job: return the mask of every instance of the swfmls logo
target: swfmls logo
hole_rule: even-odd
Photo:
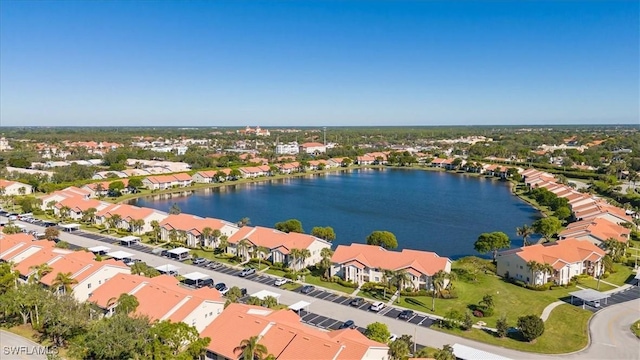
[[[23,356],[46,355],[54,355],[58,354],[58,349],[55,347],[33,346],[3,346],[2,353],[5,355],[19,355]]]

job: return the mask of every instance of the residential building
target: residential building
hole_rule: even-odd
[[[150,208],[138,207],[126,204],[111,204],[96,213],[95,223],[101,225],[110,226],[109,219],[115,215],[117,215],[121,218],[115,226],[117,228],[123,229],[137,233],[144,233],[152,230],[151,222],[154,221],[162,222],[168,215],[164,212]],[[142,220],[143,222],[142,226],[134,226],[133,221],[135,220]]]
[[[598,277],[605,271],[601,260],[605,255],[604,251],[589,241],[570,238],[561,240],[551,243],[539,244],[508,250],[498,253],[497,260],[497,274],[504,277],[519,280],[531,285],[541,285],[551,281],[560,285],[566,285],[576,275],[585,274]],[[547,271],[533,271],[529,266],[530,262],[549,265],[554,269]]]
[[[603,247],[606,240],[613,239],[623,243],[627,243],[630,236],[630,229],[624,227],[616,223],[611,222],[607,218],[604,217],[600,218],[594,218],[583,220],[568,224],[565,230],[564,230],[558,234],[559,239],[574,238],[581,240],[587,240],[599,247]]]
[[[295,233],[285,233],[274,229],[257,226],[256,227],[244,226],[229,238],[229,252],[245,256],[251,253],[255,247],[264,247],[270,251],[264,258],[273,262],[277,262],[289,265],[299,269],[318,263],[322,258],[320,253],[323,248],[331,248],[331,243],[311,235]],[[290,263],[293,260],[290,255],[291,249],[305,249],[309,250],[310,256],[305,259],[296,259],[296,264]],[[244,249],[238,249],[238,243],[245,238],[249,241],[249,247]]]
[[[30,185],[15,181],[6,180],[4,179],[0,179],[0,195],[16,196],[21,195],[28,195],[33,193],[33,187]]]
[[[113,181],[102,181],[104,182],[89,183],[91,184],[84,185],[81,189],[88,191],[90,194],[89,196],[92,198],[107,196],[109,192],[109,186]],[[127,188],[129,180],[125,178],[118,180],[114,181],[119,181],[123,183],[125,187],[121,192],[124,194],[129,193],[129,189]],[[126,173],[125,176],[126,178]]]
[[[181,286],[175,277],[166,275],[149,278],[137,275],[125,274],[119,274],[109,279],[105,284],[93,292],[88,300],[103,310],[106,316],[110,316],[116,311],[117,301],[121,294],[126,294],[135,296],[139,304],[134,314],[149,317],[151,321],[157,321],[169,320],[173,322],[181,322],[194,327],[201,332],[217,317],[223,312],[225,301],[217,290],[205,287],[194,290]]]
[[[192,178],[189,174],[185,173],[180,173],[176,174],[166,175],[151,176],[147,177],[142,180],[143,184],[149,189],[154,190],[160,190],[172,188],[177,187],[186,187],[191,185]]]
[[[304,143],[299,145],[299,152],[303,152],[312,155],[318,155],[322,153],[326,153],[327,147],[327,146],[321,143],[315,142],[307,142],[309,143]]]
[[[83,197],[69,197],[58,202],[54,205],[52,210],[56,216],[66,215],[64,217],[74,220],[80,220],[86,211],[92,208],[97,212],[104,209],[111,204],[93,199],[87,199]],[[65,210],[67,214],[64,214]]]
[[[161,229],[161,238],[165,241],[170,241],[172,231],[176,230],[176,235],[183,238],[183,240],[187,246],[192,247],[204,246],[205,247],[217,247],[219,243],[219,237],[217,238],[212,234],[207,237],[203,234],[204,229],[208,228],[213,231],[218,230],[221,236],[226,236],[229,238],[240,230],[235,224],[226,221],[213,218],[204,218],[188,214],[180,214],[174,215],[172,214],[163,219],[160,223]]]
[[[226,181],[232,170],[226,167],[225,169],[214,170],[204,171],[200,171],[193,175],[192,180],[196,183],[210,183],[221,182]],[[220,172],[226,175],[224,177],[218,178],[218,174]]]
[[[298,154],[300,150],[299,145],[297,142],[290,142],[292,143],[284,144],[280,143],[276,145],[275,153],[278,155],[296,155]]]
[[[211,342],[207,347],[205,358],[209,360],[228,360],[237,359],[239,354],[233,350],[243,340],[255,336],[259,336],[259,343],[263,345],[280,360],[320,359],[349,360],[363,359],[372,360],[389,360],[388,345],[370,340],[356,329],[347,329],[326,331],[303,324],[298,314],[290,310],[274,310],[256,306],[232,303],[213,322],[202,331],[201,336],[211,338]]]
[[[405,271],[409,274],[410,282],[406,287],[417,289],[432,289],[432,276],[439,271],[450,272],[452,263],[449,258],[441,257],[433,252],[405,249],[399,252],[387,250],[378,246],[362,244],[352,244],[348,246],[338,245],[332,257],[331,276],[339,276],[345,280],[360,284],[367,282],[383,282],[384,270],[397,271]]]

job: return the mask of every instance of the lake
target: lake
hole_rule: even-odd
[[[510,193],[509,183],[461,174],[428,171],[393,169],[360,169],[347,172],[327,173],[302,177],[228,186],[170,195],[155,196],[133,200],[132,204],[167,211],[176,202],[183,212],[206,217],[213,217],[235,222],[244,217],[249,217],[252,225],[271,227],[277,222],[292,218],[300,219],[306,232],[310,232],[313,226],[332,226],[337,237],[333,244],[364,243],[367,235],[376,230],[388,230],[396,235],[400,249],[405,248],[433,251],[453,259],[468,255],[478,255],[472,246],[482,232],[502,231],[510,235],[513,246],[521,246],[523,240],[516,236],[516,227],[531,223],[539,217],[539,212]]]

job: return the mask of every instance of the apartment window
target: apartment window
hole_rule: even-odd
[[[87,285],[89,290],[91,287],[91,283],[90,283]]]
[[[102,283],[102,282],[103,281],[99,280],[99,285]]]

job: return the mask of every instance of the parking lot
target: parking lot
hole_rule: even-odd
[[[606,301],[602,300],[600,302],[600,307],[594,307],[587,304],[584,305],[584,308],[589,310],[595,312],[607,307],[617,304],[633,300],[640,298],[640,286],[632,286],[620,292],[612,294]],[[582,306],[582,300],[574,300],[574,305],[578,306]],[[570,302],[570,298],[565,301]]]

